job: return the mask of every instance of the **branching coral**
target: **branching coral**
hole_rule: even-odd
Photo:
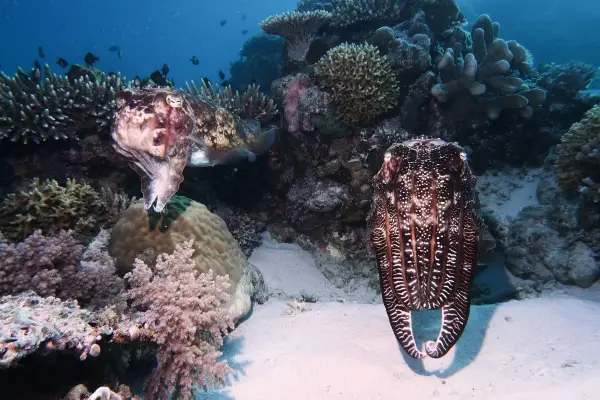
[[[53,180],[48,180],[42,183],[35,177],[26,189],[17,193],[8,194],[0,208],[0,229],[7,240],[14,241],[21,241],[38,229],[42,230],[46,234],[51,234],[58,231],[72,229],[81,237],[88,238],[98,232],[100,226],[99,219],[107,211],[97,192],[90,186],[86,184],[80,184],[70,178],[63,187]]]
[[[244,119],[255,119],[260,122],[264,122],[270,120],[278,113],[277,106],[270,98],[261,92],[259,86],[252,84],[241,94],[237,91],[233,91],[230,84],[222,88],[218,85],[214,86],[209,82],[202,80],[199,88],[194,81],[186,82],[186,91],[192,95],[200,97],[228,110]]]
[[[362,22],[396,22],[401,18],[401,14],[407,2],[406,0],[331,0],[332,26],[343,27]]]
[[[559,184],[566,190],[573,193],[578,191],[585,195],[589,195],[594,202],[600,202],[600,106],[596,105],[586,113],[585,117],[579,122],[572,125],[568,132],[562,138],[558,150],[558,157],[556,163]]]
[[[105,130],[111,124],[115,102],[115,94],[124,86],[120,75],[108,76],[102,75],[100,79],[93,80],[87,75],[71,81],[65,76],[52,73],[47,63],[42,71],[35,68],[28,74],[20,69],[12,78],[0,72],[0,139],[7,138],[13,141],[27,143],[32,141],[37,143],[52,139],[77,139],[79,133],[87,129]]]
[[[331,13],[321,10],[302,12],[294,11],[268,17],[268,18],[260,23],[261,28],[267,33],[284,37],[287,55],[290,60],[301,62],[305,59],[314,36],[322,26],[329,21],[331,17]]]
[[[497,119],[503,109],[518,109],[523,117],[530,117],[533,112],[533,106],[539,105],[545,101],[545,91],[534,86],[528,86],[521,77],[530,71],[532,62],[528,51],[515,41],[507,41],[498,38],[499,24],[493,23],[488,15],[481,15],[472,27],[473,52],[462,55],[460,45],[453,49],[448,48],[438,64],[441,82],[432,88],[432,94],[440,103],[452,103],[453,112],[476,118],[477,114],[484,113],[488,119]]]
[[[233,326],[233,319],[224,306],[229,297],[228,291],[229,285],[228,276],[215,276],[212,270],[197,275],[192,240],[176,246],[173,255],[162,254],[158,257],[154,271],[138,258],[135,262],[133,271],[126,276],[131,286],[127,296],[133,301],[132,307],[143,310],[143,318],[151,329],[155,332],[155,340],[158,345],[158,366],[147,384],[146,394],[152,399],[167,399],[171,397],[181,399],[193,399],[195,392],[195,386],[206,389],[217,384],[224,384],[227,375],[232,370],[225,361],[216,361],[222,353],[218,350],[223,344],[223,338]]]
[[[320,85],[331,92],[333,102],[337,108],[337,117],[348,124],[359,124],[371,121],[378,116],[396,106],[398,99],[398,85],[387,57],[381,55],[378,49],[374,46],[366,44],[342,44],[328,51],[315,66],[314,72]]]

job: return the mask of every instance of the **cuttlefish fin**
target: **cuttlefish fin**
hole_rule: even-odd
[[[248,151],[248,161],[255,161],[257,155],[260,155],[266,152],[271,148],[275,141],[277,132],[277,128],[272,128],[268,130],[257,134],[256,134],[254,138],[250,140],[247,151]],[[249,158],[252,153],[253,159]]]

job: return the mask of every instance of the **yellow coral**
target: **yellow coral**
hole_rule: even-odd
[[[337,114],[339,119],[348,124],[358,124],[368,122],[397,105],[399,93],[397,81],[386,56],[381,55],[376,47],[368,44],[343,44],[329,50],[317,63],[314,71],[320,85],[331,92],[333,102],[337,108]]]
[[[598,172],[600,165],[600,106],[597,105],[587,112],[582,120],[572,125],[568,132],[561,139],[561,143],[558,148],[558,157],[556,163],[559,184],[566,190],[572,192],[576,192],[582,188],[588,181],[592,183],[600,178]]]
[[[230,233],[224,221],[218,216],[210,212],[204,205],[181,196],[174,196],[161,214],[146,211],[141,201],[133,204],[124,212],[112,230],[109,245],[109,254],[115,258],[115,263],[118,273],[122,275],[132,270],[134,260],[137,256],[149,265],[154,264],[158,255],[163,253],[172,254],[177,245],[193,239],[194,259],[198,273],[205,273],[212,269],[216,275],[229,275],[231,282],[229,308],[238,319],[250,311],[253,288],[245,257],[236,241]]]
[[[69,179],[63,187],[54,180],[46,180],[42,184],[38,178],[34,178],[26,190],[8,195],[0,208],[0,230],[9,241],[18,242],[23,240],[38,229],[47,235],[63,230],[74,230],[79,237],[84,239],[93,236],[99,229],[96,216],[101,215],[99,195],[90,185],[77,183],[74,179]]]

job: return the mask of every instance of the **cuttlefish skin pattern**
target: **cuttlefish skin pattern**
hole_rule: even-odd
[[[169,88],[149,87],[143,89],[129,88],[122,91],[117,95],[117,106],[111,134],[116,151],[127,158],[129,164],[141,177],[145,208],[161,212],[171,198],[177,191],[183,179],[183,171],[186,166],[209,166],[232,163],[247,159],[252,161],[270,148],[275,138],[276,129],[259,132],[260,124],[242,120],[236,115],[201,98],[190,96],[183,92]]]
[[[126,89],[117,94],[117,106],[111,134],[115,150],[127,158],[130,166],[140,175],[145,206],[146,210],[154,206],[155,211],[162,211],[172,196],[176,193],[183,178],[183,171],[187,163],[190,145],[190,132],[193,128],[194,122],[190,105],[181,93],[169,89],[158,88]]]
[[[371,241],[376,254],[383,300],[392,329],[401,347],[413,358],[420,359],[427,357],[441,358],[453,347],[460,337],[468,319],[470,307],[469,291],[477,261],[478,234],[474,210],[475,201],[474,190],[476,180],[470,170],[464,150],[455,143],[448,143],[440,139],[417,139],[392,145],[385,153],[383,165],[373,179],[374,194],[372,207],[368,222],[371,230]],[[417,347],[412,329],[411,312],[420,309],[441,309],[441,328],[435,341],[425,341],[423,351]]]

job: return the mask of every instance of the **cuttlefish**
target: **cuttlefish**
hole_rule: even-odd
[[[425,357],[440,358],[450,350],[462,335],[469,316],[470,306],[469,290],[477,263],[477,254],[481,233],[476,221],[475,206],[475,186],[476,180],[469,167],[465,151],[455,143],[448,143],[440,139],[427,139],[423,138],[395,144],[386,151],[382,167],[373,179],[374,194],[369,223],[371,230],[371,239],[376,255],[379,272],[382,297],[392,329],[401,347],[413,358],[420,359]],[[421,309],[441,309],[441,327],[435,340],[425,341],[423,350],[418,348],[413,334],[411,312]]]
[[[244,160],[254,161],[257,156],[267,151],[275,141],[276,128],[262,131],[257,121],[246,121],[225,109],[202,99],[171,88],[150,87],[141,89],[128,88],[118,94],[116,100],[116,113],[111,134],[116,151],[127,158],[129,165],[140,175],[145,208],[161,212],[178,189],[183,179],[183,171],[186,166],[195,166],[202,167],[234,163]]]

